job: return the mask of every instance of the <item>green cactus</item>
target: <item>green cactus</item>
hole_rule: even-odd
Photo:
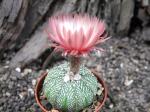
[[[56,66],[49,70],[48,73],[47,77],[46,77],[43,85],[43,89],[44,93],[48,100],[52,105],[53,107],[61,110],[65,112],[78,112],[91,104],[93,104],[92,103],[97,92],[98,83],[96,78],[85,66],[81,65],[80,67],[79,74],[81,75],[81,79],[79,80],[73,80],[65,82],[64,79],[64,77],[69,70],[69,64],[66,62],[58,66]]]

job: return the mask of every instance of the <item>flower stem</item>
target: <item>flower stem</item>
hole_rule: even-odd
[[[81,62],[79,57],[77,57],[71,56],[70,59],[70,73],[71,71],[74,75],[78,73],[79,71],[80,66]]]

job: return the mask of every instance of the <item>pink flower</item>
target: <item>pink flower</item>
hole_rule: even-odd
[[[108,38],[104,38],[107,37],[103,35],[105,30],[105,25],[103,21],[101,21],[95,17],[90,17],[87,15],[79,15],[75,14],[77,15],[63,15],[51,17],[49,20],[49,25],[46,31],[48,33],[50,40],[54,42],[55,43],[51,45],[55,47],[56,47],[57,50],[63,50],[63,55],[70,55],[77,56],[86,55],[91,51],[97,49],[101,50],[101,49],[94,46],[98,44],[103,42]]]

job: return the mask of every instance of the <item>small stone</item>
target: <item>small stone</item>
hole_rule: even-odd
[[[137,68],[134,70],[137,72],[139,72],[139,69]]]
[[[97,50],[99,51],[96,51],[96,55],[97,57],[101,57],[102,55],[101,51]]]
[[[101,96],[99,95],[101,95],[103,90],[101,89],[97,91],[97,95]]]
[[[32,81],[32,85],[35,86],[36,84],[36,80],[34,78]]]
[[[28,88],[28,93],[32,95],[34,95],[34,90],[32,88]]]
[[[25,107],[21,107],[21,111],[24,112],[25,112],[26,108]]]
[[[130,86],[133,82],[133,80],[125,80],[124,84],[126,85],[124,86]]]
[[[12,95],[8,92],[6,92],[6,96],[8,96],[8,97]]]
[[[21,85],[19,84],[17,84],[17,87],[21,87]]]
[[[4,110],[3,109],[3,107],[0,107],[0,111]]]
[[[52,109],[51,112],[60,112],[58,110]]]
[[[122,62],[120,65],[121,68],[124,68],[124,64]]]
[[[3,96],[0,100],[0,105],[1,105],[7,101],[8,100],[4,97]]]
[[[3,67],[6,69],[10,67],[7,65]]]
[[[4,74],[2,78],[3,81],[7,80],[8,76],[8,74]]]
[[[98,88],[103,90],[104,89],[101,84],[98,84]]]
[[[11,89],[13,88],[14,84],[14,82],[10,81],[12,82],[9,82],[8,88]]]
[[[0,66],[0,74],[1,74],[5,73],[5,69],[2,69],[4,68]]]
[[[25,92],[21,92],[19,95],[20,99],[22,99],[23,100],[27,94],[27,92],[23,91]]]
[[[32,72],[32,70],[28,68],[24,69],[24,70],[23,74],[26,75]]]
[[[21,77],[21,73],[16,71],[17,70],[12,70],[11,73],[10,77],[12,80],[16,80],[17,78],[20,79]]]
[[[18,77],[14,76],[9,77],[12,79],[10,80],[16,81],[18,79],[16,78]]]
[[[131,90],[127,92],[129,93],[130,95],[132,91]]]
[[[21,72],[21,68],[17,67],[15,70],[20,73]]]
[[[21,73],[21,76],[24,77],[25,76],[24,73]]]
[[[11,62],[7,60],[5,63],[8,64]]]
[[[113,53],[113,51],[114,51],[112,46],[108,47],[110,48],[110,52]]]
[[[19,94],[20,99],[23,99],[24,96],[21,94]]]
[[[110,104],[109,107],[111,109],[115,106],[112,104]]]
[[[143,66],[145,67],[143,68],[147,70],[149,68],[147,66]]]
[[[134,59],[132,59],[133,63],[138,64],[140,62],[138,60]]]
[[[88,60],[86,64],[88,66],[86,67],[93,68],[96,66],[96,62],[95,64],[94,60]]]
[[[99,72],[102,72],[102,66],[101,65],[97,65],[96,69],[98,73]]]
[[[145,59],[146,55],[143,53],[144,54],[140,54],[140,58],[143,59]]]

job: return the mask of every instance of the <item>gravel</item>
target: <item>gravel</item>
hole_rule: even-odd
[[[133,38],[129,38],[125,37],[126,38],[112,38],[103,46],[107,51],[101,54],[97,53],[93,54],[93,57],[89,58],[85,60],[86,64],[89,68],[93,68],[99,72],[107,84],[109,93],[107,101],[101,111],[102,112],[150,112],[150,74],[150,45],[144,43],[144,42],[137,40]],[[9,60],[7,60],[6,63],[0,63],[0,91],[1,89],[0,96],[0,112],[41,112],[35,101],[34,96],[34,89],[36,82],[36,80],[39,75],[38,71],[36,72],[30,68],[26,68],[22,71],[20,67],[13,70],[9,70]]]
[[[108,86],[109,94],[106,104],[102,110],[105,112],[150,112],[150,82],[150,45],[144,44],[144,42],[132,39],[127,38],[119,39],[114,38],[110,40],[109,40],[105,46],[106,50],[107,49],[106,53],[103,53],[101,57],[99,57],[93,62],[88,62],[95,66],[94,68],[101,73],[101,77],[103,77],[106,82]]]

